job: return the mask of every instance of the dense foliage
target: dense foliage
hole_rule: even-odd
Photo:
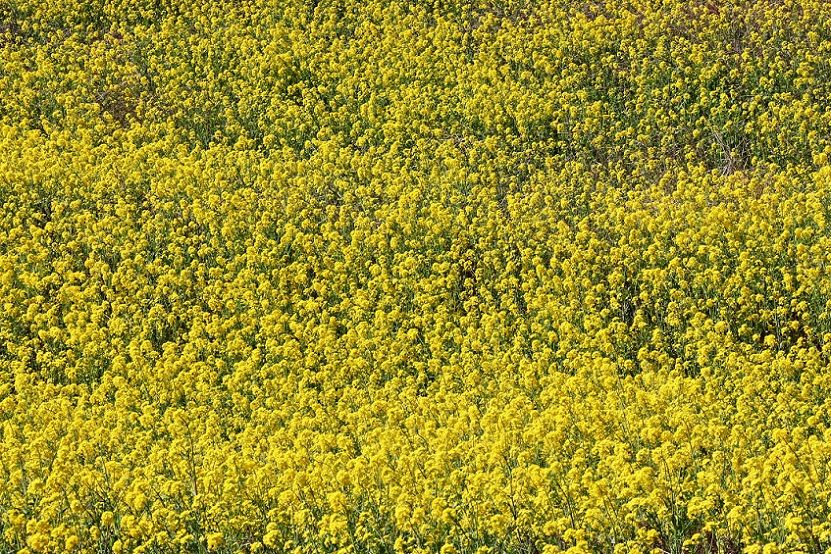
[[[191,2],[179,0],[2,0],[0,15],[0,552],[307,552],[573,553],[586,552],[825,552],[831,544],[831,3],[824,0],[432,0],[250,0]]]

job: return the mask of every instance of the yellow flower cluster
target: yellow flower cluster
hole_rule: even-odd
[[[831,3],[824,0],[303,0],[49,0],[9,0],[0,11],[0,551],[26,553],[466,553],[827,552],[831,546]]]

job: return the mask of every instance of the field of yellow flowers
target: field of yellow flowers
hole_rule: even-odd
[[[0,552],[96,554],[201,552],[323,554],[823,553],[831,549],[831,6],[827,0],[300,0],[0,0]]]

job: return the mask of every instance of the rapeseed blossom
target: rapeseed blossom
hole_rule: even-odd
[[[505,552],[826,552],[831,545],[831,4],[820,0],[731,3],[722,1],[322,0],[116,2],[12,0],[0,10],[0,551],[25,553],[304,552],[498,553]]]

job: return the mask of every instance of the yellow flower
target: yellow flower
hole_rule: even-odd
[[[213,533],[208,533],[206,537],[207,537],[207,546],[209,551],[215,551],[224,545],[224,535],[218,531]]]
[[[111,527],[114,521],[114,516],[113,512],[109,511],[104,511],[101,516],[101,525],[104,527]]]

